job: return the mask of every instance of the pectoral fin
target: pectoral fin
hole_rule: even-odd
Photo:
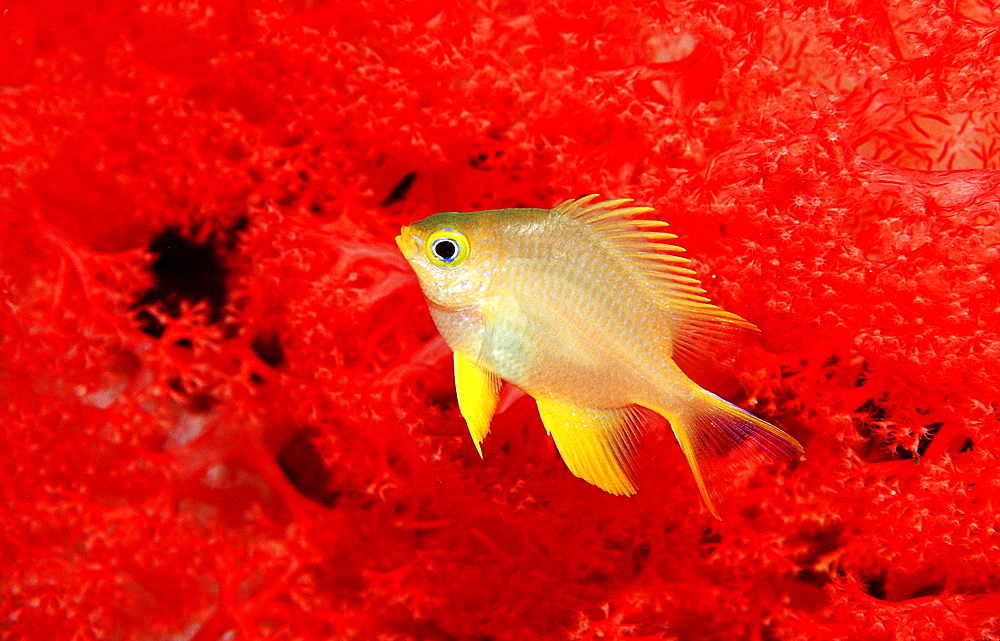
[[[633,495],[636,491],[633,461],[642,430],[636,409],[632,407],[602,410],[577,407],[549,399],[536,399],[539,412],[546,429],[552,436],[565,463],[574,475],[616,495]]]
[[[466,421],[478,453],[482,457],[481,443],[489,432],[491,420],[497,407],[501,382],[495,374],[479,367],[457,352],[454,355],[454,365],[457,395],[461,414]]]

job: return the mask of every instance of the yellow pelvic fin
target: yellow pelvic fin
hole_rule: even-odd
[[[481,443],[489,432],[491,420],[497,406],[501,382],[495,374],[479,367],[457,352],[454,355],[454,365],[456,388],[460,411],[467,424],[478,454],[482,457]]]
[[[633,462],[643,426],[634,407],[601,410],[577,407],[559,401],[537,398],[536,403],[545,428],[551,434],[564,461],[574,475],[614,495],[633,495],[636,491]]]
[[[667,418],[692,470],[698,488],[709,510],[716,518],[721,520],[717,506],[723,503],[734,488],[759,466],[799,458],[804,450],[795,439],[778,428],[705,390],[700,390],[695,398],[680,410],[655,410]]]

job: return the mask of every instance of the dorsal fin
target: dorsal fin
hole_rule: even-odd
[[[598,232],[615,254],[625,260],[636,279],[649,289],[652,299],[668,312],[675,330],[673,338],[673,358],[683,370],[717,369],[720,359],[731,355],[732,348],[743,331],[759,332],[756,326],[737,315],[713,305],[706,296],[694,271],[684,266],[690,260],[675,254],[685,251],[682,247],[665,243],[677,236],[662,230],[669,225],[665,222],[634,217],[653,211],[650,207],[619,207],[632,199],[621,199],[592,203],[599,195],[592,194],[578,199],[565,201],[553,209],[554,213],[578,220]]]

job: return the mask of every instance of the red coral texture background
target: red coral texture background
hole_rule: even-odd
[[[682,640],[993,639],[1000,637],[1000,481],[998,474],[1000,206],[1000,19],[989,0],[721,3],[678,1],[182,0],[147,2],[33,0],[0,6],[0,638],[15,640],[126,640],[333,639],[388,640],[678,639]],[[805,445],[805,460],[754,475],[720,522],[710,517],[670,432],[655,429],[644,450],[641,490],[635,498],[612,497],[570,475],[546,435],[530,398],[509,392],[479,459],[456,406],[449,351],[435,332],[414,277],[392,243],[399,226],[437,212],[554,204],[593,192],[648,204],[679,234],[714,301],[759,325],[763,335],[739,353],[716,390],[782,427]]]

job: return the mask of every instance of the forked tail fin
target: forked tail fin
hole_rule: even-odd
[[[685,407],[665,409],[662,413],[670,422],[674,433],[684,452],[704,501],[713,515],[721,520],[716,506],[721,504],[737,478],[762,465],[794,459],[802,455],[804,449],[794,438],[774,426],[705,390],[701,390]]]

